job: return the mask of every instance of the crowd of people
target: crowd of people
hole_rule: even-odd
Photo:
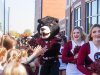
[[[71,33],[71,38],[72,39],[68,40],[67,39],[64,35],[56,36],[56,37],[60,39],[58,41],[61,46],[60,47],[59,54],[57,58],[59,59],[59,68],[58,66],[59,71],[58,75],[100,75],[100,26],[99,24],[94,24],[91,28],[88,37],[87,36],[84,31],[83,31],[81,27],[74,27]],[[0,75],[41,75],[38,73],[42,72],[40,70],[41,66],[45,71],[47,68],[42,66],[40,59],[39,61],[40,56],[43,56],[46,51],[46,48],[36,44],[34,48],[31,44],[30,46],[30,42],[24,43],[25,46],[22,45],[24,44],[19,45],[18,40],[15,39],[15,38],[8,35],[0,35]],[[31,43],[34,42],[33,40]],[[57,71],[55,70],[54,70],[55,72]],[[30,41],[29,39],[28,41]],[[49,61],[48,63],[50,63]],[[56,67],[55,65],[54,67]],[[53,73],[52,75],[54,75]]]
[[[39,45],[38,45],[34,48],[35,49],[31,48],[31,55],[29,55],[28,50],[27,50],[24,48],[18,49],[20,48],[16,48],[18,44],[17,45],[17,40],[14,38],[8,35],[4,35],[0,36],[1,37],[0,46],[0,75],[32,75],[32,73],[34,73],[35,68],[34,63],[35,59],[40,55],[41,55],[45,52],[45,48],[43,48]],[[31,63],[28,62],[32,61]],[[33,62],[33,65],[32,63]],[[30,64],[27,64],[28,63]]]

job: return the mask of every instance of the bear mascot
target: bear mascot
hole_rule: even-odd
[[[48,16],[47,16],[43,18],[38,20],[39,25],[38,25],[37,29],[40,36],[41,37],[37,39],[36,42],[37,44],[43,46],[41,47],[46,47],[46,53],[45,51],[44,55],[40,56],[41,65],[40,74],[41,75],[59,75],[59,62],[58,58],[60,47],[59,39],[55,36],[59,33],[60,28],[59,25],[58,21],[59,22],[60,21],[56,18]]]

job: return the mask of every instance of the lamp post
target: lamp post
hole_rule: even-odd
[[[4,1],[4,35],[5,33],[5,0]]]
[[[41,0],[41,17],[42,19],[42,14],[43,10],[42,12],[43,8],[43,0]]]
[[[10,7],[8,7],[8,35],[9,33],[9,26],[10,14]]]

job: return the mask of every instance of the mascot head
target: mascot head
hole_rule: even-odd
[[[41,38],[46,39],[51,39],[52,38],[59,33],[60,28],[59,27],[59,22],[58,24],[59,20],[58,19],[53,17],[47,16],[43,18],[38,20],[39,25],[38,25],[37,29],[39,34],[40,34]]]

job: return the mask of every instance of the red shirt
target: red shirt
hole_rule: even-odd
[[[64,48],[62,54],[62,62],[65,63],[73,63],[75,61],[73,53],[71,52],[72,46],[72,41],[67,42],[64,46]]]
[[[93,61],[90,59],[88,55],[90,54],[90,44],[89,43],[85,43],[81,48],[79,52],[79,53],[77,61],[77,68],[83,73],[87,75],[91,75],[91,73],[87,68]]]

